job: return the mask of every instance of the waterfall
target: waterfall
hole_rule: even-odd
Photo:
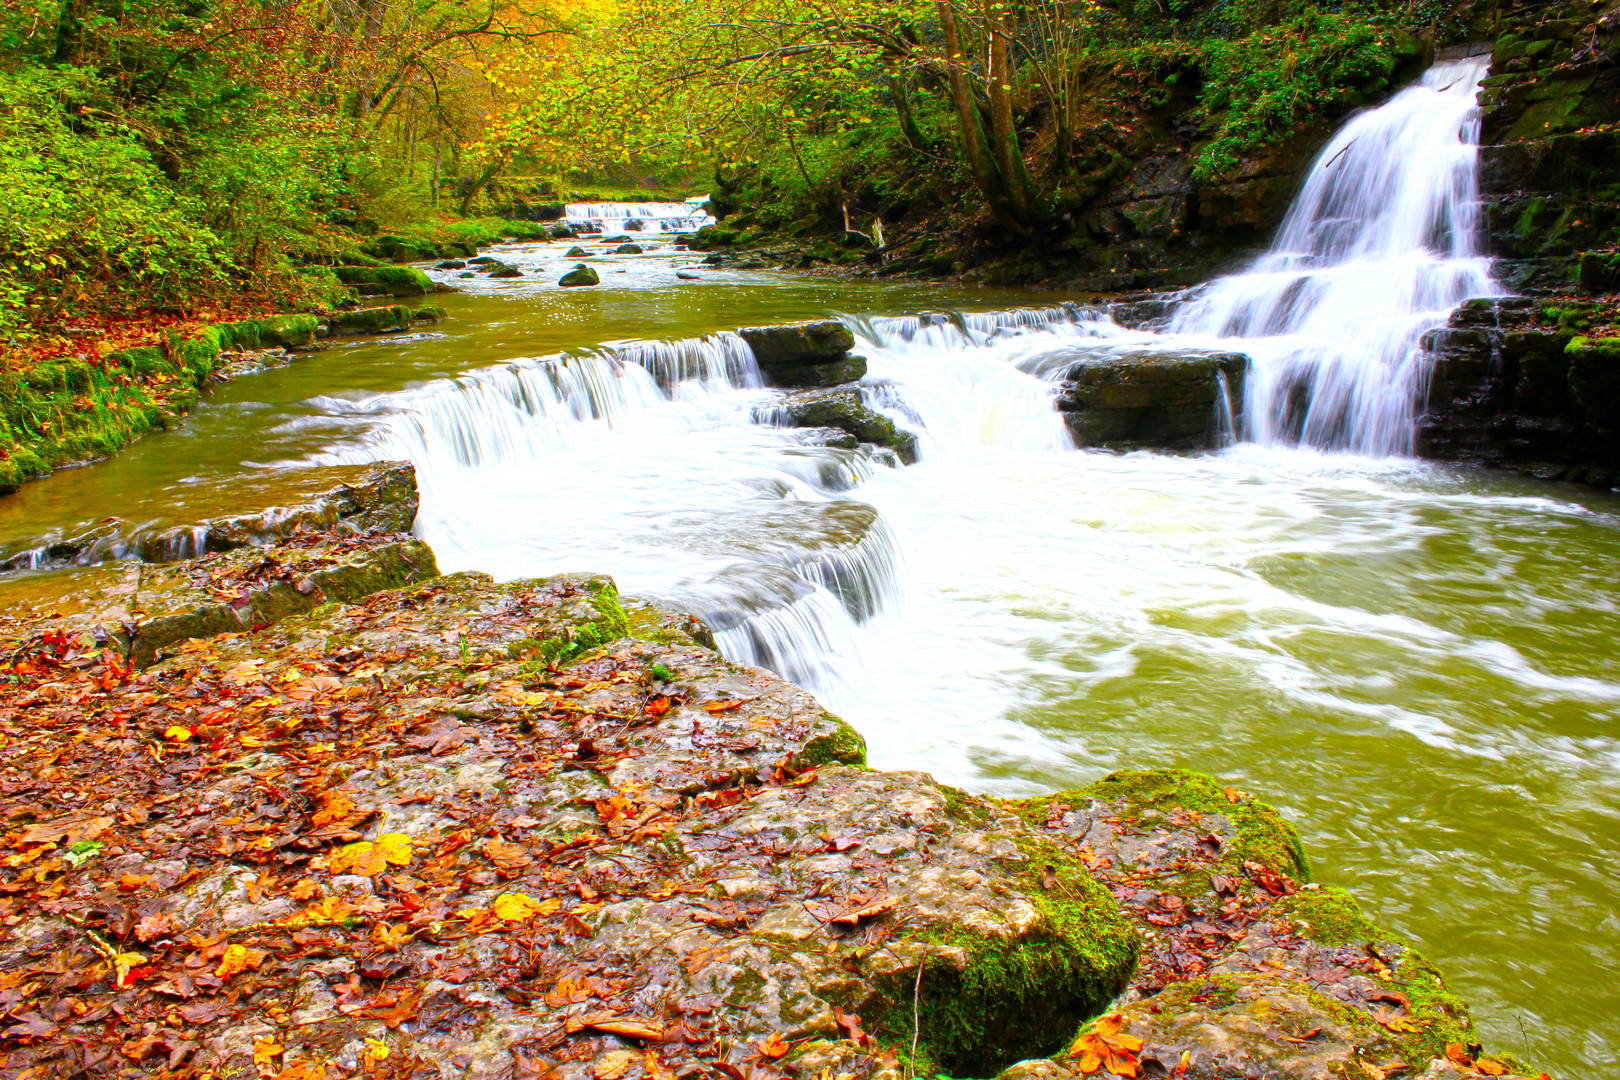
[[[680,203],[665,202],[589,203],[566,204],[564,211],[564,221],[584,231],[625,231],[668,232],[692,231],[715,222],[705,208],[708,196],[697,196]]]
[[[1177,308],[1171,319],[1169,333],[1239,342],[1255,363],[1248,382],[1243,421],[1248,438],[1265,443],[1292,442],[1371,455],[1411,454],[1416,408],[1426,371],[1419,340],[1428,329],[1444,324],[1452,308],[1470,297],[1500,295],[1481,245],[1476,166],[1479,113],[1475,99],[1488,57],[1436,64],[1419,82],[1347,122],[1317,158],[1271,249],[1244,273],[1215,280]]]

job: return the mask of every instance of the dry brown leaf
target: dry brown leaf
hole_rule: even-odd
[[[217,978],[228,979],[247,970],[256,969],[261,965],[268,954],[264,951],[251,948],[240,944],[232,943],[226,949],[214,974]]]

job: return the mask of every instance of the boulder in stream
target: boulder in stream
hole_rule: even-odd
[[[413,320],[412,310],[402,305],[395,305],[387,307],[357,308],[352,310],[335,312],[326,317],[330,332],[333,336],[386,333],[408,328]]]
[[[773,385],[784,387],[826,387],[860,380],[867,372],[866,358],[849,353],[855,339],[849,328],[834,319],[770,326],[741,328],[737,332],[749,345],[763,373]]]
[[[582,247],[576,245],[572,247],[565,253],[565,257],[574,258],[581,258],[586,257],[589,253]]]
[[[640,244],[632,243],[624,243],[614,249],[614,254],[642,254],[645,250]]]
[[[790,427],[839,429],[855,437],[858,441],[892,449],[903,463],[910,464],[916,461],[916,441],[914,435],[896,426],[894,422],[865,403],[859,386],[846,386],[803,390],[786,394],[762,411],[762,419],[774,420]]]
[[[558,282],[559,286],[568,287],[594,286],[600,284],[600,279],[596,270],[584,264],[577,264],[560,278]]]
[[[1222,410],[1240,413],[1245,377],[1250,363],[1246,355],[1230,352],[1129,350],[1104,352],[1085,348],[1061,375],[1057,401],[1078,446],[1117,449],[1202,449],[1217,445],[1222,433]]]

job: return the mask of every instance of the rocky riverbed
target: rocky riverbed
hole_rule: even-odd
[[[1256,795],[1179,771],[1117,771],[1090,787],[1017,802],[974,796],[917,773],[868,770],[861,736],[776,675],[727,662],[696,618],[619,596],[610,579],[580,575],[499,583],[477,572],[438,576],[430,551],[409,536],[409,465],[324,475],[335,487],[259,517],[241,546],[167,564],[124,562],[37,575],[1,625],[8,649],[0,699],[0,807],[7,819],[0,869],[0,1072],[7,1076],[342,1077],[557,1077],[561,1080],[1105,1076],[1443,1078],[1523,1072],[1476,1046],[1467,1010],[1423,957],[1368,922],[1345,892],[1313,884],[1296,832]],[[111,604],[87,574],[135,576],[137,597]]]

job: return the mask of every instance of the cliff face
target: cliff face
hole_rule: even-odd
[[[1620,3],[1523,4],[1503,13],[1482,97],[1481,181],[1492,253],[1500,279],[1520,297],[1467,303],[1425,341],[1434,365],[1419,429],[1419,452],[1427,457],[1507,468],[1548,479],[1567,479],[1612,488],[1620,476],[1620,438],[1612,421],[1620,412],[1620,341],[1615,293],[1620,281]]]
[[[1516,291],[1542,293],[1578,284],[1593,293],[1613,291],[1618,285],[1613,254],[1620,241],[1620,66],[1620,2],[1521,3],[1503,15],[1482,94],[1481,184],[1486,203],[1491,249],[1506,283]]]

